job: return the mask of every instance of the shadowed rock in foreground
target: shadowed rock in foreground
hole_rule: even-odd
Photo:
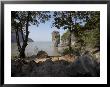
[[[91,57],[87,55],[84,55],[78,58],[72,63],[66,62],[68,61],[61,60],[53,62],[53,61],[49,59],[42,63],[36,63],[36,62],[32,60],[32,61],[27,62],[24,60],[15,60],[17,61],[12,60],[11,67],[11,76],[14,77],[99,77],[100,75],[100,64],[93,60],[92,59]]]

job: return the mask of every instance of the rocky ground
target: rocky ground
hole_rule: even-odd
[[[31,59],[29,58],[23,59],[19,59],[19,58],[15,60],[12,60],[11,63],[11,76],[14,77],[96,77],[100,76],[100,63],[94,60],[93,59],[91,56],[87,55],[83,55],[79,57],[72,55],[70,56],[68,55],[56,57],[53,56],[49,57],[49,56],[45,54],[44,56],[42,55],[43,58],[35,58]]]

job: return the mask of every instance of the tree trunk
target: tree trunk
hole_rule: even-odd
[[[21,20],[20,22],[20,30],[22,38],[23,43],[24,41],[24,36],[22,28],[23,28],[22,25]]]
[[[71,52],[72,49],[71,44],[71,30],[69,30],[70,34],[69,41],[69,51]]]
[[[21,58],[25,58],[25,50],[23,49],[21,49],[19,56]]]
[[[70,35],[69,40],[69,50],[71,54],[72,49],[71,44],[71,36],[72,30],[72,26],[73,22],[72,24],[73,20],[72,22],[72,16],[71,11],[69,17],[70,15],[70,27],[69,31]]]
[[[27,45],[28,37],[29,33],[28,28],[29,22],[30,12],[28,12],[28,14],[26,22],[26,34],[25,39],[23,35],[22,24],[20,20],[20,28],[21,32],[20,30],[22,38],[23,42],[23,43],[22,47],[19,40],[19,31],[18,28],[19,28],[18,26],[15,32],[16,32],[16,40],[18,48],[19,54],[20,59],[21,58],[25,58],[25,49]]]
[[[19,53],[19,57],[22,58],[26,57],[25,56],[25,54],[22,48],[21,49],[21,45],[19,39],[19,34],[18,29],[17,27],[16,34],[16,38],[18,49]]]
[[[19,40],[19,36],[18,27],[15,32],[16,32],[16,40],[19,53],[21,49],[21,46]]]
[[[28,14],[26,24],[26,34],[25,38],[23,42],[22,48],[20,52],[20,56],[21,58],[25,58],[25,49],[27,45],[29,32],[28,30],[29,20],[30,12],[28,12]]]

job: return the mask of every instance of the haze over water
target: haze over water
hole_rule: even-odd
[[[49,56],[56,56],[60,55],[58,51],[58,47],[53,47],[53,46],[52,42],[46,41],[38,41],[40,42],[36,41],[34,42],[29,42],[27,46],[25,51],[26,55],[26,56],[37,55],[38,51],[42,50],[43,51],[47,52]],[[11,49],[12,51],[11,50],[12,54],[11,52],[12,56],[14,56],[18,55],[18,50],[17,52],[18,49],[16,43],[12,43]]]

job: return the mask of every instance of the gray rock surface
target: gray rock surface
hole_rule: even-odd
[[[12,77],[99,77],[100,75],[100,63],[98,63],[95,61],[88,55],[83,55],[78,58],[72,63],[66,62],[68,61],[61,60],[53,62],[53,61],[49,59],[42,63],[37,63],[34,61],[33,60],[29,62],[25,62],[25,60],[22,60],[12,61],[11,66],[11,73]]]
[[[54,47],[58,47],[58,44],[60,44],[60,33],[57,31],[53,31],[52,34],[52,42]]]
[[[16,34],[13,32],[11,32],[11,42],[14,43],[16,42]],[[22,39],[21,33],[19,31],[19,41],[22,42],[23,42]],[[29,43],[30,42],[32,42],[34,41],[30,38],[28,38]],[[23,35],[24,37],[26,36],[24,35]]]

